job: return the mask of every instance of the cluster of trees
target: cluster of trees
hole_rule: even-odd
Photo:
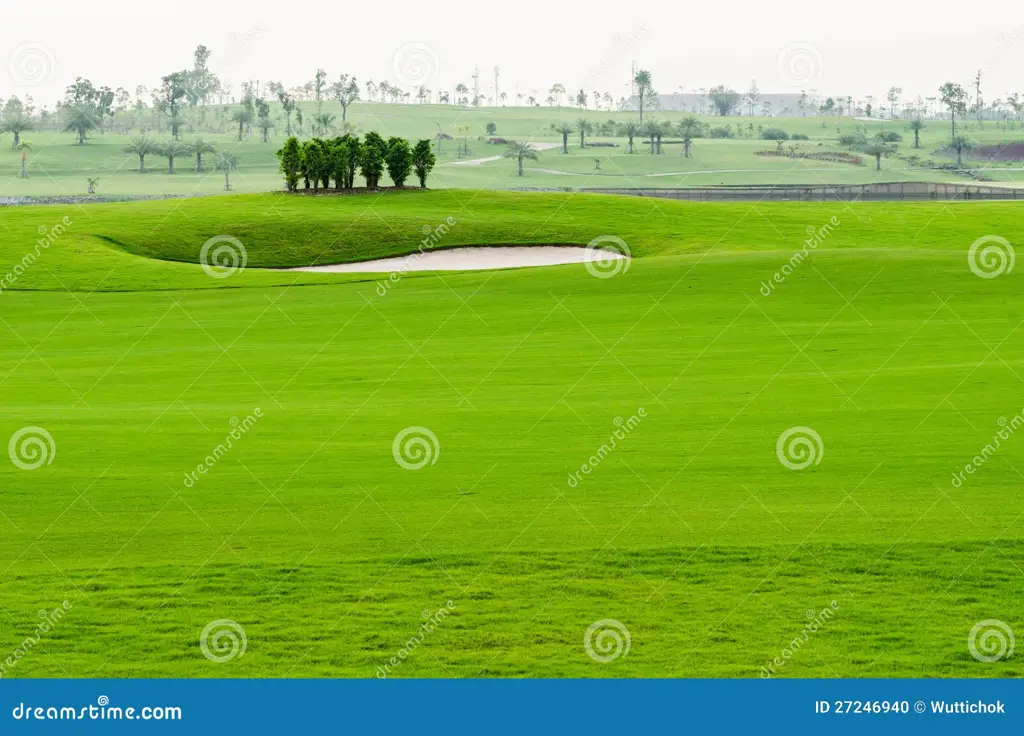
[[[138,157],[139,161],[138,173],[146,173],[145,160],[147,156],[154,155],[166,157],[168,161],[168,174],[175,174],[175,159],[189,157],[194,159],[194,171],[198,173],[205,172],[204,155],[216,155],[214,169],[225,173],[225,189],[231,191],[230,173],[238,168],[237,158],[229,151],[219,151],[215,145],[199,137],[188,143],[172,138],[166,141],[158,141],[144,135],[132,139],[129,145],[124,148],[124,152]]]
[[[430,140],[420,140],[412,147],[405,138],[391,137],[386,140],[376,132],[369,132],[362,139],[350,133],[332,139],[312,138],[301,143],[297,137],[289,137],[277,154],[288,192],[297,192],[301,179],[306,190],[330,189],[332,180],[336,190],[354,189],[356,173],[363,177],[367,189],[377,189],[385,169],[396,187],[403,187],[411,175],[415,174],[421,186],[425,188],[427,179],[436,162]]]

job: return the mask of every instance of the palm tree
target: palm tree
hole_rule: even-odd
[[[957,166],[961,168],[963,164],[962,160],[963,152],[974,147],[973,142],[966,136],[962,134],[958,134],[952,138],[952,148],[957,152]]]
[[[27,179],[29,176],[27,169],[27,152],[33,148],[31,142],[27,140],[21,140],[16,148],[21,152],[21,166],[19,174],[19,178]]]
[[[635,121],[627,121],[622,128],[627,137],[628,143],[627,153],[631,154],[635,152],[634,147],[634,139],[640,130],[639,124]]]
[[[881,160],[883,156],[889,156],[896,150],[895,146],[890,145],[886,142],[883,133],[875,136],[873,140],[866,144],[862,149],[867,154],[875,157],[876,161],[876,170],[881,170]]]
[[[36,128],[34,121],[21,113],[15,113],[0,123],[0,132],[8,132],[13,134],[12,150],[17,150],[20,143],[20,136],[22,132],[32,131]]]
[[[919,138],[920,132],[926,127],[925,123],[919,118],[918,118],[911,121],[908,125],[908,129],[913,131],[914,135],[914,148],[919,150],[920,146]]]
[[[132,139],[129,145],[122,150],[126,153],[133,154],[139,156],[139,166],[138,173],[145,173],[146,170],[144,164],[146,155],[159,153],[159,146],[154,140],[144,135]]]
[[[95,194],[96,187],[101,179],[95,178],[90,177],[87,178],[88,188],[88,194]]]
[[[689,159],[691,155],[693,137],[699,137],[702,131],[702,126],[698,119],[692,116],[686,116],[678,123],[678,131],[682,139],[683,145],[683,149],[682,154]]]
[[[253,113],[251,109],[243,108],[232,113],[230,117],[231,122],[238,124],[238,141],[242,141],[245,126],[251,124],[253,117]]]
[[[656,153],[655,143],[656,145],[656,140],[661,134],[661,127],[659,123],[649,120],[643,127],[642,131],[643,135],[649,139],[650,151],[652,155]]]
[[[333,122],[337,116],[327,113],[319,113],[313,117],[313,128],[314,132],[324,135],[334,130]]]
[[[575,126],[580,135],[580,147],[581,149],[585,148],[585,135],[591,133],[593,129],[593,124],[585,118],[580,118],[575,121]]]
[[[523,166],[523,162],[527,159],[535,161],[539,159],[537,152],[530,143],[523,143],[515,141],[511,141],[508,145],[508,149],[503,155],[504,158],[516,159],[518,166],[518,176],[524,176]]]
[[[563,123],[561,126],[556,128],[556,131],[562,135],[563,149],[563,153],[568,155],[568,142],[569,136],[573,133],[573,129],[571,125],[567,123]]]
[[[65,114],[65,132],[74,132],[78,135],[77,145],[83,145],[86,143],[86,134],[90,131],[98,127],[100,121],[94,110],[85,105],[72,105],[67,108]]]
[[[168,174],[175,174],[174,163],[175,158],[186,156],[191,154],[191,147],[181,142],[173,139],[158,146],[158,153],[168,159]]]
[[[206,141],[201,137],[197,137],[189,145],[190,150],[192,155],[196,156],[196,161],[194,171],[198,173],[206,171],[203,162],[203,155],[216,152],[216,148],[213,144]]]
[[[237,169],[237,158],[230,153],[226,152],[219,153],[215,167],[219,171],[223,171],[225,176],[225,191],[231,191],[230,176],[230,172]]]

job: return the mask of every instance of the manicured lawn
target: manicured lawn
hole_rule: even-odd
[[[56,445],[53,463],[31,471],[0,462],[0,663],[65,599],[71,610],[3,676],[374,676],[448,600],[452,610],[390,674],[396,676],[757,677],[826,606],[835,614],[776,671],[779,676],[1022,676],[1021,655],[986,664],[970,656],[966,637],[976,622],[996,618],[1024,631],[1023,436],[1014,435],[958,489],[950,481],[1023,408],[1024,304],[1019,271],[984,280],[968,269],[967,248],[984,234],[1024,243],[1021,209],[1012,203],[707,205],[584,195],[538,195],[456,191],[317,198],[260,195],[103,206],[22,208],[0,212],[0,274],[8,272],[44,230],[68,216],[74,223],[0,298],[0,442],[27,425],[46,428]],[[382,296],[374,278],[255,270],[407,253],[449,215],[457,222],[439,244],[584,243],[603,233],[624,238],[635,257],[625,274],[595,279],[583,266],[405,277]],[[229,234],[245,244],[249,271],[212,279],[195,263],[205,240]],[[246,654],[219,665],[202,655],[198,641],[205,626],[221,618],[238,622],[247,636]],[[776,440],[790,427],[811,427],[823,440],[819,464],[791,471],[776,456]],[[584,633],[605,618],[621,622],[630,632],[630,652],[605,665],[586,655]],[[436,463],[411,471],[395,462],[392,441],[406,427],[426,427],[437,439]],[[758,289],[832,216],[841,223],[767,298]],[[198,481],[184,480],[257,407],[262,415]],[[606,457],[601,450],[623,419],[643,417]],[[567,481],[586,462],[595,467],[576,484]]]

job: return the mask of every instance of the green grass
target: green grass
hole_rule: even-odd
[[[1022,626],[1024,438],[1015,436],[959,489],[949,481],[1021,407],[1024,303],[1018,272],[981,280],[967,268],[967,247],[983,234],[1024,242],[1019,208],[1013,204],[707,205],[611,197],[450,191],[364,197],[243,196],[172,202],[6,210],[0,232],[0,273],[19,260],[38,230],[69,214],[75,224],[0,299],[0,440],[29,425],[47,428],[58,448],[53,464],[30,472],[0,462],[0,662],[36,628],[40,612],[70,602],[68,615],[4,676],[372,676],[450,599],[455,609],[394,672],[394,676],[755,676],[804,629],[807,613],[837,603],[836,615],[778,672],[782,676],[1021,676],[1021,655],[987,664],[970,657],[966,635],[983,618]],[[624,237],[636,257],[624,274],[598,280],[581,266],[405,277],[382,298],[372,277],[248,271],[217,281],[193,264],[206,237],[234,233],[247,247],[250,267],[375,257],[415,250],[421,227],[458,220],[441,244],[585,243],[600,233]],[[582,647],[585,629],[602,618],[620,620],[631,632],[631,652],[607,665],[590,660]],[[203,658],[197,642],[205,625],[220,618],[240,623],[248,639],[246,655],[220,665]],[[813,426],[825,443],[820,465],[789,471],[776,459],[776,439],[792,426]],[[395,464],[391,442],[406,426],[427,426],[440,441],[437,463],[413,472]],[[836,215],[836,231],[767,299],[758,291],[808,235]],[[258,406],[264,416],[209,473],[187,488],[183,478]],[[566,479],[642,406],[647,417],[575,488]]]
[[[475,166],[457,165],[455,141],[445,142],[430,184],[437,188],[577,187],[598,186],[688,187],[727,184],[849,184],[896,180],[969,181],[944,172],[910,169],[903,158],[887,159],[878,173],[871,162],[857,166],[754,156],[756,150],[775,148],[773,142],[746,138],[731,140],[698,139],[692,160],[679,157],[677,146],[666,146],[666,156],[649,156],[638,138],[638,155],[625,155],[625,139],[616,139],[619,149],[578,149],[578,139],[572,138],[569,156],[557,150],[542,152],[540,161],[529,166],[525,177],[517,177],[511,160]],[[218,172],[194,173],[189,158],[176,160],[177,175],[167,175],[167,161],[156,155],[147,159],[148,173],[137,174],[138,159],[122,151],[131,136],[110,132],[92,134],[87,145],[77,146],[73,135],[50,130],[25,134],[35,147],[30,156],[30,180],[19,179],[20,154],[9,149],[10,137],[0,140],[0,196],[85,195],[87,177],[99,177],[99,195],[224,194],[224,176]],[[553,108],[489,108],[467,109],[446,105],[403,105],[358,103],[350,108],[348,120],[363,132],[371,130],[412,139],[431,138],[440,130],[458,137],[457,125],[469,125],[470,159],[502,154],[504,147],[486,144],[486,124],[494,121],[498,136],[540,142],[561,141],[550,126],[584,117],[594,122],[635,120],[637,113]],[[859,122],[846,117],[839,122],[818,117],[781,118],[700,116],[704,123],[737,127],[778,127],[790,133],[803,133],[812,139],[795,144],[802,151],[842,150],[836,139],[840,133],[852,133],[860,126],[902,133],[901,156],[914,154],[945,164],[954,159],[936,151],[948,143],[949,122],[930,119],[922,134],[922,150],[912,149],[913,137],[902,121]],[[270,143],[262,143],[258,132],[239,143],[236,130],[225,118],[232,108],[211,107],[205,112],[207,124],[222,131],[201,136],[237,156],[240,168],[231,178],[236,192],[266,192],[283,187],[274,153],[284,139],[284,120],[276,104],[273,115],[278,122]],[[979,144],[1024,139],[1024,131],[988,124],[983,130],[972,122],[960,127]],[[987,171],[989,178],[1007,183],[1021,182],[1024,168],[1017,166],[1008,171]],[[654,112],[652,117],[675,122],[683,116],[682,112]],[[341,119],[341,108],[337,103],[326,103],[323,109]],[[315,103],[301,103],[307,118],[315,112]],[[595,172],[593,157],[603,158],[602,172]],[[167,138],[166,131],[149,131],[152,138]],[[985,164],[968,156],[968,165]],[[183,140],[191,140],[195,134],[185,131]]]

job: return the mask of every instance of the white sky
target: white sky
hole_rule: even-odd
[[[0,97],[31,94],[39,104],[53,105],[76,75],[88,77],[98,86],[158,86],[161,75],[190,66],[193,48],[202,42],[214,52],[209,65],[224,81],[279,80],[289,86],[310,80],[318,66],[326,69],[331,81],[342,71],[355,74],[361,85],[368,79],[398,81],[400,67],[407,92],[421,79],[434,91],[470,83],[473,67],[481,67],[481,92],[491,93],[494,65],[501,67],[501,89],[507,93],[540,91],[542,101],[553,83],[612,93],[616,99],[626,94],[631,60],[652,72],[657,92],[689,91],[724,83],[744,93],[755,78],[763,94],[815,89],[821,94],[883,97],[889,86],[903,87],[905,99],[931,95],[947,79],[968,85],[977,69],[984,68],[982,94],[989,101],[1024,88],[1024,6],[1016,0],[954,5],[951,0],[929,3],[862,0],[852,3],[793,0],[781,4],[743,0],[716,2],[556,3],[534,0],[496,5],[458,0],[436,3],[405,0],[354,3],[332,0],[218,2],[181,0],[164,3],[141,0],[43,0],[35,5],[4,0],[0,35]]]

